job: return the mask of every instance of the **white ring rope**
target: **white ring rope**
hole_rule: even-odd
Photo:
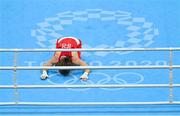
[[[78,49],[0,49],[0,52],[46,52],[61,51],[78,51],[87,52],[91,52],[98,51],[96,52],[101,51],[107,51],[105,52],[110,51],[180,51],[180,47],[176,47],[172,48],[91,48],[87,49],[89,48],[84,49],[86,48]]]
[[[18,105],[36,106],[112,106],[127,105],[170,105],[170,103],[166,101],[160,101],[158,102],[20,102],[17,104],[13,102],[0,102],[0,106]],[[180,102],[178,101],[174,101],[171,105],[173,104],[176,105],[180,105]]]
[[[148,66],[144,65],[146,66],[142,65],[142,66],[140,65],[138,66],[66,66],[68,67],[60,66],[53,67],[47,66],[27,66],[29,67],[25,66],[18,66],[17,65],[16,70],[37,70],[46,69],[50,70],[57,69],[93,69],[100,70],[104,69],[102,70],[109,69],[170,69],[168,68],[179,69],[180,67],[180,65],[174,65],[170,66],[168,65],[160,66],[152,65]],[[0,70],[14,70],[14,67],[12,66],[2,66],[4,67],[0,67]]]

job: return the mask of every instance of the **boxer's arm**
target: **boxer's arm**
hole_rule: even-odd
[[[53,64],[58,62],[59,54],[58,52],[55,52],[54,56],[48,61],[47,62],[42,65],[44,66],[52,66]],[[48,69],[43,69],[41,77],[41,79],[46,79],[48,77],[47,70]]]
[[[73,55],[72,60],[72,62],[75,64],[82,66],[88,66],[88,65],[85,61],[81,60],[78,56],[78,53],[76,52],[72,52],[72,57]],[[91,72],[89,71],[91,70],[87,69],[84,71],[87,72],[89,74]]]
[[[59,56],[60,53],[59,52],[55,52],[54,56],[48,61],[42,65],[45,66],[51,66],[55,63],[57,63],[59,59],[58,60]]]

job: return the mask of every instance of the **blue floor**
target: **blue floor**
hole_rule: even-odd
[[[179,47],[180,19],[180,1],[172,0],[120,0],[69,0],[0,0],[0,48],[55,48],[55,42],[57,38],[68,36],[73,36],[81,39],[83,44],[83,48],[136,48]],[[115,88],[90,88],[86,89],[19,89],[19,102],[147,102],[168,101],[169,97],[169,88],[123,88],[119,89]],[[74,69],[68,77],[64,77],[55,70],[48,71],[50,76],[47,80],[40,80],[41,70],[24,70],[17,71],[17,83],[20,85],[51,85],[74,84],[124,84],[169,84],[169,69],[135,69],[133,70],[92,70],[88,82],[82,82],[79,78],[83,71]],[[63,106],[38,106],[0,106],[0,115],[47,115],[109,115],[155,115],[176,115],[180,114],[180,106],[176,105],[144,105],[140,106],[109,106],[87,107],[75,106],[77,107]],[[115,66],[119,65],[123,66],[150,65],[169,65],[169,52],[154,52],[150,51],[146,52],[141,51],[137,52],[83,52],[82,57],[89,65],[98,66]],[[50,59],[53,54],[52,52],[34,53],[18,53],[18,66],[40,66],[45,62]],[[0,85],[13,85],[13,71],[0,71]],[[0,102],[14,102],[14,89],[0,89]],[[13,66],[13,53],[3,53],[0,53],[0,66]],[[174,84],[180,83],[180,71],[174,68],[173,72]],[[173,52],[173,64],[180,65],[180,52]],[[174,88],[173,92],[174,96],[173,101],[180,101],[180,88]]]

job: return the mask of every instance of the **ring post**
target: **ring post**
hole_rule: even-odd
[[[16,105],[18,105],[19,99],[18,87],[16,86],[18,85],[17,82],[17,61],[18,53],[16,50],[14,53],[14,68],[13,72],[14,72],[13,76],[14,90],[14,101]]]

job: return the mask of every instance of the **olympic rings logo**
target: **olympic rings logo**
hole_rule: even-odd
[[[84,81],[80,80],[79,76],[78,76],[71,74],[70,77],[72,78],[66,77],[69,79],[64,82],[58,82],[58,81],[57,77],[54,81],[53,77],[54,79],[57,75],[58,77],[58,78],[62,80],[63,79],[59,77],[58,73],[52,74],[48,76],[50,77],[46,80],[50,83],[54,85],[62,84],[67,85],[75,85],[80,83],[81,84],[89,85],[98,84],[98,85],[101,84],[108,84],[110,83],[123,85],[128,84],[138,84],[142,82],[143,82],[144,78],[145,77],[141,74],[133,72],[125,72],[119,73],[111,77],[111,76],[105,73],[99,72],[93,72],[91,73],[92,77],[96,78],[100,77],[104,79],[93,79],[93,82],[92,79],[87,80],[89,81]],[[73,89],[72,88],[68,88],[68,90],[75,91],[86,91],[91,89],[93,88],[79,88],[81,89],[77,88]],[[114,91],[124,89],[122,88],[101,88],[101,89],[110,91]],[[133,82],[129,80],[128,81],[128,77],[130,80],[132,76],[134,80],[135,78],[134,82]],[[66,78],[65,76],[64,78]]]
[[[70,27],[70,25],[72,25],[76,22],[82,22],[82,24],[86,24],[90,19],[94,20],[98,20],[97,19],[101,22],[106,22],[111,23],[112,21],[112,25],[116,24],[120,31],[120,32],[124,32],[126,33],[121,33],[122,37],[118,35],[114,38],[111,38],[112,43],[103,43],[107,41],[105,41],[104,42],[97,45],[90,45],[90,40],[86,40],[88,43],[83,43],[83,48],[120,48],[127,47],[125,48],[142,47],[147,47],[153,43],[155,39],[155,36],[159,35],[159,32],[157,28],[155,28],[152,22],[148,22],[144,17],[133,17],[130,12],[123,11],[119,10],[115,11],[107,11],[100,9],[85,9],[87,10],[79,11],[70,11],[62,12],[55,15],[57,16],[47,18],[46,17],[44,21],[37,24],[37,28],[31,30],[31,35],[36,38],[37,42],[36,42],[40,47],[45,48],[54,48],[55,43],[57,38],[62,37],[67,35],[62,33],[67,33],[69,37],[69,32],[62,32],[65,31],[65,27]],[[105,56],[112,52],[101,52],[87,53],[87,52],[82,55],[87,56],[92,55],[101,56]],[[130,53],[130,52],[125,51],[127,52],[115,52],[120,55]],[[120,30],[120,27],[124,29]],[[97,23],[97,25],[102,23]],[[99,38],[100,37],[95,37],[95,38]],[[81,38],[82,40],[85,38]]]

